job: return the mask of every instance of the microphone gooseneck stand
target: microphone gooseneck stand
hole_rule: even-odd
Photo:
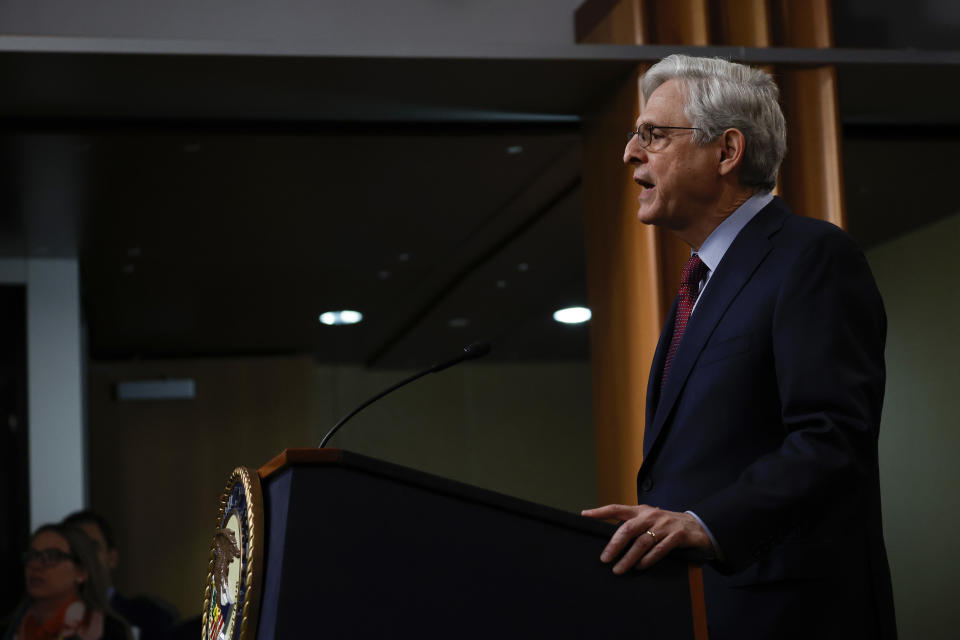
[[[462,353],[448,360],[433,365],[429,368],[406,378],[374,396],[359,406],[335,424],[327,433],[319,444],[319,448],[323,448],[341,426],[366,407],[399,388],[404,386],[430,373],[436,373],[465,360],[476,359],[489,353],[491,348],[488,342],[478,342],[465,347]]]

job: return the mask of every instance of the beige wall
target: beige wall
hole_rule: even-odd
[[[900,638],[953,639],[956,630],[952,620],[960,562],[954,543],[960,524],[960,423],[957,417],[957,398],[960,393],[960,278],[956,260],[960,241],[960,213],[875,248],[867,253],[887,308],[889,327],[886,353],[888,378],[880,440],[881,485],[883,494],[885,534],[893,578]]]
[[[123,592],[155,594],[171,602],[186,617],[200,612],[211,536],[218,510],[217,499],[230,472],[237,464],[258,467],[286,447],[312,447],[339,417],[380,390],[410,374],[406,371],[367,371],[359,367],[317,367],[311,358],[261,358],[90,365],[89,416],[92,506],[114,521],[122,557],[116,581]],[[595,481],[589,363],[467,364],[423,379],[368,408],[340,431],[329,444],[501,492],[572,511],[595,503]],[[197,381],[197,398],[191,401],[114,402],[111,389],[116,380],[191,377]]]
[[[314,439],[317,408],[314,362],[307,358],[180,362],[176,361],[109,365],[93,364],[88,369],[88,415],[91,506],[113,522],[121,556],[117,576],[118,589],[127,594],[149,593],[167,599],[187,617],[201,610],[210,540],[217,516],[219,496],[233,467],[243,465],[256,467],[289,443],[305,443]],[[161,378],[193,377],[197,385],[197,398],[191,401],[115,402],[112,398],[112,385],[119,380]]]
[[[590,367],[585,363],[529,363],[463,366],[427,377],[370,407],[334,437],[330,445],[374,456],[475,485],[575,512],[595,501],[595,489]],[[330,370],[325,368],[320,371],[338,404],[337,413],[344,413],[408,373],[391,371],[370,373],[357,368]]]

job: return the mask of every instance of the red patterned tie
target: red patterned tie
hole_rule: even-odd
[[[698,255],[694,254],[687,260],[682,273],[682,280],[679,292],[673,334],[664,365],[661,381],[661,389],[665,383],[675,354],[684,333],[691,313],[699,294],[699,283],[705,276],[708,270],[707,266],[701,260]]]

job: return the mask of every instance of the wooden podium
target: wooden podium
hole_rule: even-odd
[[[251,624],[242,637],[272,640],[312,637],[351,638],[624,638],[707,638],[699,569],[669,558],[648,571],[616,576],[598,558],[614,526],[338,449],[287,449],[259,470],[263,507],[262,570],[247,583],[246,592],[253,604]]]

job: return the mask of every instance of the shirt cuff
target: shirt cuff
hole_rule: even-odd
[[[723,562],[723,554],[714,536],[709,528],[697,514],[689,510],[685,512],[695,518],[695,519],[701,526],[707,534],[712,546],[713,554],[717,560]]]

